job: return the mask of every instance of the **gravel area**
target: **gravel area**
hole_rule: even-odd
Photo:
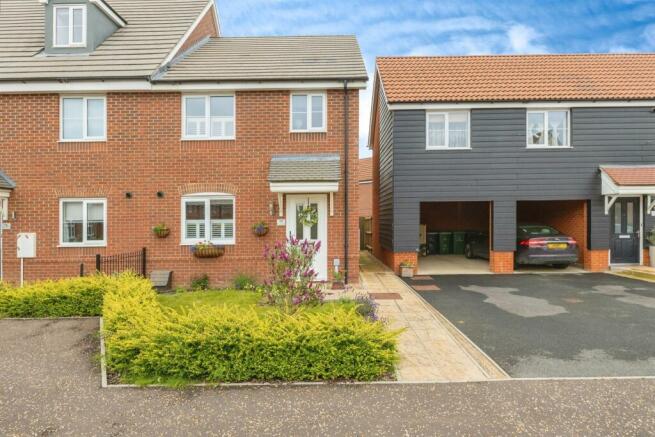
[[[0,429],[3,435],[300,435],[319,434],[341,435],[366,434],[388,435],[465,434],[579,434],[642,435],[655,432],[655,380],[518,381],[451,384],[330,386],[168,390],[160,389],[101,389],[97,356],[97,319],[84,320],[38,321],[0,321]]]

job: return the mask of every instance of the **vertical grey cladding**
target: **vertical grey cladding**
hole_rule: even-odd
[[[393,250],[394,226],[393,208],[394,196],[393,165],[393,122],[394,114],[389,110],[381,86],[379,96],[380,118],[380,150],[379,154],[380,164],[379,169],[380,173],[379,206],[379,229],[381,246],[388,250]]]
[[[425,111],[417,110],[395,111],[393,115],[394,251],[411,251],[417,248],[420,201],[491,201],[496,202],[530,200],[590,200],[591,231],[589,245],[593,249],[607,249],[609,245],[608,217],[604,214],[599,167],[603,164],[655,164],[655,116],[650,107],[591,107],[571,109],[571,149],[527,149],[526,144],[526,108],[472,109],[471,114],[471,150],[425,150],[426,134]],[[509,243],[508,236],[501,235],[493,241],[506,248]]]
[[[516,247],[516,208],[517,204],[515,200],[498,200],[493,202],[492,210],[493,214],[492,220],[494,229],[493,238],[491,249],[495,251],[514,251]]]

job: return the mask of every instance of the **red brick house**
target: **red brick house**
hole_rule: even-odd
[[[324,243],[316,266],[322,279],[329,280],[335,265],[346,270],[351,281],[358,279],[358,91],[366,86],[367,75],[356,39],[348,36],[294,37],[222,37],[213,0],[3,0],[0,12],[0,198],[4,213],[2,268],[4,280],[18,282],[17,238],[20,233],[36,233],[36,257],[23,260],[25,280],[78,275],[82,263],[87,271],[93,271],[96,253],[107,256],[147,248],[147,270],[172,270],[175,285],[186,285],[194,277],[206,273],[213,284],[225,283],[241,272],[261,277],[267,272],[262,250],[290,233]],[[226,248],[221,258],[198,259],[190,248],[204,240]],[[307,204],[318,211],[319,224],[309,227],[299,224],[296,213]],[[262,220],[271,229],[265,237],[255,235],[252,227]],[[163,239],[153,233],[153,226],[164,223],[171,233]]]

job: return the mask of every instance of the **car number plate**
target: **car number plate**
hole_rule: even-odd
[[[568,247],[567,243],[549,243],[547,246],[548,249],[559,250],[565,249]]]

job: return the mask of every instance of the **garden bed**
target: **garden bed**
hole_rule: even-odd
[[[370,321],[360,315],[354,303],[348,302],[298,307],[290,314],[276,307],[260,305],[257,293],[229,291],[196,292],[158,297],[147,280],[132,279],[120,281],[105,294],[103,310],[107,368],[111,373],[119,375],[121,383],[180,385],[196,383],[322,381],[367,381],[390,378],[397,358],[396,341],[398,333],[388,331],[383,323]]]

